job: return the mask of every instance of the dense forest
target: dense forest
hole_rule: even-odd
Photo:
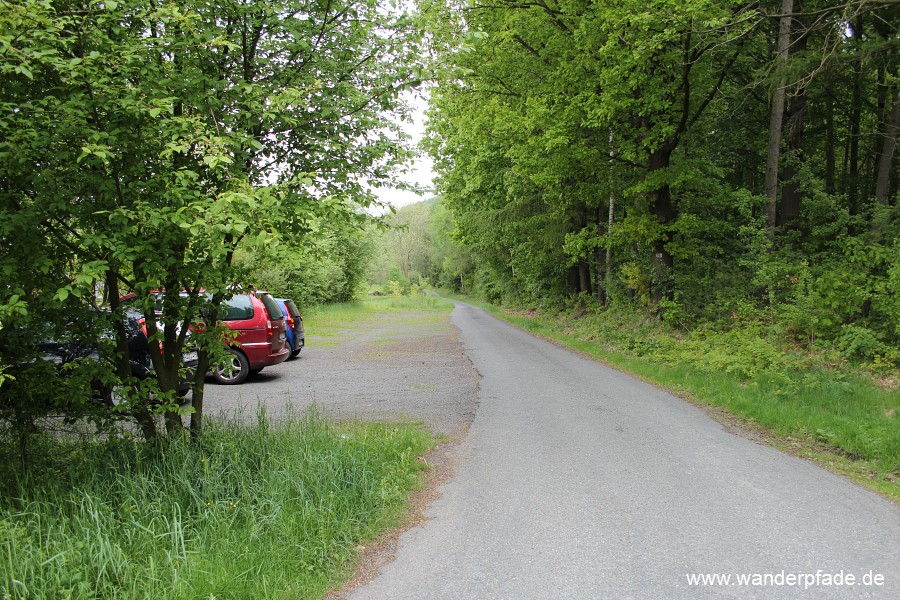
[[[579,303],[599,309],[640,308],[683,330],[762,323],[787,343],[808,350],[821,342],[882,365],[900,361],[900,265],[897,138],[900,127],[900,7],[894,2],[815,2],[810,0],[752,3],[716,0],[587,3],[579,0],[477,3],[449,1],[423,4],[436,61],[427,146],[438,167],[440,206],[431,209],[432,261],[408,267],[447,286],[506,303],[558,307]]]

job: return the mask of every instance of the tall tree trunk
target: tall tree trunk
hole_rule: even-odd
[[[853,86],[849,120],[849,144],[848,201],[851,214],[856,214],[859,210],[859,141],[862,106],[862,59],[860,48],[862,41],[863,30],[862,17],[858,16],[853,27],[853,36],[856,47],[857,55],[853,73]]]
[[[661,239],[656,242],[651,259],[652,270],[650,299],[653,304],[659,304],[663,299],[672,295],[668,283],[674,265],[674,261],[666,246],[670,240],[670,234],[666,231]],[[671,196],[671,190],[669,184],[663,184],[653,192],[653,202],[652,211],[661,225],[665,227],[672,223],[675,218],[675,212]],[[669,167],[674,146],[667,145],[651,153],[648,169],[648,175]]]
[[[612,240],[616,201],[613,185],[610,186],[609,204],[607,234],[606,263],[606,270],[605,279],[607,294],[607,298],[612,284]],[[611,171],[615,158],[615,150],[613,146],[614,139],[612,130],[610,130],[609,140],[610,144],[609,158],[610,170]]]
[[[578,293],[580,281],[579,268],[578,266],[569,266],[566,272],[566,286],[567,292],[570,296]]]
[[[790,46],[791,18],[790,14],[793,10],[793,0],[783,0],[782,9],[782,16],[779,21],[775,70],[777,75],[771,99],[766,168],[764,187],[765,193],[769,201],[766,207],[766,223],[769,228],[773,228],[776,224],[780,151],[785,100],[785,84],[786,80],[784,72],[788,57]]]
[[[612,231],[614,222],[615,208],[615,195],[611,190],[609,201],[608,225],[607,232],[606,265],[605,263],[606,270],[605,277],[606,295],[608,300],[613,278],[613,267],[612,260],[613,256],[612,245]]]
[[[590,294],[591,288],[590,267],[587,262],[581,261],[578,266],[579,278],[579,293],[586,293]]]
[[[834,102],[834,99],[830,93],[826,93],[825,120],[826,137],[825,152],[825,182],[826,192],[830,195],[834,195],[836,191],[835,180],[836,161],[835,154]]]
[[[884,137],[877,170],[875,195],[876,202],[881,205],[887,205],[889,199],[890,179],[893,172],[894,154],[900,129],[900,85],[895,85],[893,89],[893,96],[892,107],[884,129]]]
[[[797,176],[804,161],[803,145],[804,141],[804,127],[807,108],[807,91],[805,86],[800,86],[792,98],[786,115],[788,120],[787,127],[787,140],[788,160],[784,168],[781,210],[776,220],[779,226],[788,225],[799,216],[802,200],[800,187]],[[808,37],[805,24],[797,18],[793,22],[797,27],[791,37],[794,40],[789,53],[801,52],[806,49]],[[797,12],[802,12],[802,0],[797,0],[794,7]]]
[[[604,273],[605,265],[603,259],[603,253],[599,247],[595,249],[594,257],[595,271],[595,284],[596,298],[601,305],[606,303],[607,297],[605,286]],[[597,207],[596,216],[596,221],[598,229],[598,236],[602,235],[604,227],[604,217],[603,208],[602,204]]]
[[[609,138],[608,180],[610,184],[608,207],[608,214],[606,220],[606,245],[604,271],[602,275],[599,268],[601,253],[599,248],[597,252],[598,269],[597,273],[598,285],[598,300],[605,305],[609,300],[609,293],[612,283],[612,230],[614,222],[615,206],[615,197],[612,174],[615,159],[614,134],[610,129]],[[604,218],[601,204],[597,211],[598,231],[602,231]]]
[[[796,178],[804,158],[803,151],[804,125],[807,99],[805,89],[800,91],[794,98],[789,112],[788,135],[788,147],[789,159],[784,168],[783,178],[785,182],[782,192],[781,210],[778,215],[776,221],[779,226],[787,225],[799,216],[802,201],[800,186]]]

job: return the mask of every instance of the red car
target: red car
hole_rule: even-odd
[[[220,320],[229,328],[238,332],[229,348],[231,358],[223,365],[213,370],[212,374],[216,381],[226,385],[243,383],[250,375],[254,375],[266,367],[281,363],[291,355],[291,348],[286,342],[286,323],[280,307],[271,295],[266,292],[236,294],[230,299],[223,302]],[[157,311],[161,311],[165,293],[154,291],[157,301]],[[131,302],[137,297],[134,293],[122,297],[122,302]]]
[[[213,376],[220,384],[238,384],[267,367],[281,363],[291,355],[291,349],[286,343],[286,326],[284,317],[277,303],[268,292],[257,292],[248,294],[237,294],[230,299],[224,302],[222,320],[227,327],[238,332],[233,344],[230,348],[231,360],[213,371]]]

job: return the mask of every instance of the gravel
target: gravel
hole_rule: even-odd
[[[449,323],[449,314],[430,311],[405,310],[375,314],[372,318],[334,336],[318,339],[312,329],[307,334],[307,345],[298,358],[266,369],[243,385],[223,386],[210,381],[206,388],[205,409],[207,415],[227,415],[250,419],[255,417],[258,406],[264,406],[267,416],[275,419],[291,410],[300,411],[314,405],[327,416],[343,420],[353,419],[399,421],[404,420],[421,420],[435,432],[457,439],[465,432],[475,413],[478,377],[458,340],[459,331]]]

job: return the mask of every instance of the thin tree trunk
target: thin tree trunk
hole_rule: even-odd
[[[784,70],[787,62],[790,45],[791,19],[790,14],[793,10],[793,0],[783,0],[782,13],[779,24],[775,70],[777,75],[775,86],[772,92],[767,150],[767,158],[764,191],[769,201],[766,207],[766,223],[769,228],[774,228],[776,221],[778,193],[778,182],[780,155],[780,150],[785,99],[785,80]]]
[[[828,93],[826,103],[825,123],[826,133],[825,158],[825,180],[826,192],[830,195],[834,195],[836,190],[835,181],[836,160],[835,155],[834,103],[834,98]]]
[[[183,434],[184,424],[178,411],[168,410],[165,413],[165,423],[167,432],[171,437],[182,432]]]
[[[115,318],[112,324],[115,336],[115,344],[116,348],[115,357],[116,375],[123,381],[127,381],[132,375],[131,370],[127,337],[124,324],[120,319]],[[140,403],[134,406],[132,414],[141,429],[142,434],[147,441],[153,440],[157,434],[155,421],[146,403],[141,399]],[[105,275],[108,300],[112,313],[116,315],[120,306],[120,295],[117,274],[113,268],[108,268]]]
[[[603,274],[605,266],[603,262],[603,253],[599,247],[594,250],[595,278],[595,294],[598,301],[601,305],[606,303],[606,294],[604,286],[605,283]],[[603,208],[602,205],[598,205],[596,213],[596,222],[598,229],[598,236],[602,235],[604,220]]]
[[[198,351],[198,363],[193,382],[191,392],[192,396],[191,401],[194,410],[191,414],[189,428],[190,434],[193,439],[197,439],[200,435],[202,431],[203,419],[203,408],[204,392],[205,388],[203,380],[209,368],[209,356],[207,351],[202,349]]]
[[[788,120],[787,125],[787,140],[788,160],[784,168],[781,210],[776,220],[779,226],[789,225],[794,220],[799,217],[802,201],[800,185],[797,177],[804,160],[803,148],[804,144],[804,130],[807,107],[807,95],[805,86],[800,86],[792,98],[786,116]],[[790,53],[802,52],[806,49],[808,37],[805,24],[799,18],[792,22],[796,27],[791,36],[794,41],[791,47]],[[794,8],[797,12],[802,12],[803,0],[796,0]]]
[[[884,138],[877,171],[875,196],[877,204],[887,205],[889,199],[890,177],[893,171],[892,167],[894,162],[893,158],[900,132],[900,86],[894,86],[892,109],[885,125]]]
[[[205,376],[209,369],[210,363],[209,352],[201,346],[198,350],[198,363],[192,385],[192,405],[193,411],[190,418],[189,429],[191,437],[195,439],[199,437],[202,431],[203,421]],[[220,316],[220,308],[224,294],[218,293],[211,298],[211,307],[206,318],[213,324],[218,323]]]
[[[667,231],[662,238],[656,242],[651,259],[652,274],[650,299],[655,306],[671,294],[668,284],[668,280],[674,266],[674,261],[666,246],[669,241],[669,234]],[[658,221],[664,227],[672,223],[675,218],[675,212],[671,196],[671,190],[669,184],[664,184],[653,192],[654,200],[652,210]],[[670,164],[673,146],[668,145],[652,153],[649,161],[648,174],[668,168]]]
[[[862,42],[862,17],[858,16],[853,27],[853,35],[857,51],[857,62],[854,68],[849,130],[849,162],[848,185],[848,201],[851,214],[856,214],[859,209],[858,191],[859,187],[859,141],[862,106],[862,58],[858,52]]]
[[[615,208],[615,195],[613,186],[610,184],[609,207],[608,215],[607,236],[605,285],[606,287],[606,295],[608,299],[612,283],[612,231],[614,222]],[[610,130],[609,143],[610,141],[609,162],[611,172],[615,157],[615,151],[613,147],[613,132]]]

